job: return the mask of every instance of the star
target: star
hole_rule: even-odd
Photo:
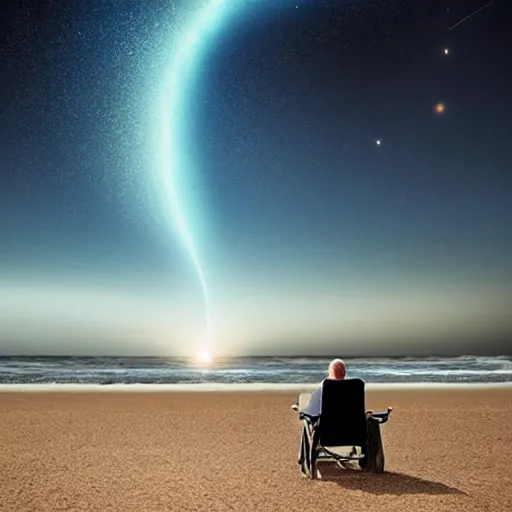
[[[376,145],[379,146],[381,145],[381,140],[379,139],[376,140]]]
[[[449,48],[444,48],[444,53],[445,55],[449,55],[450,51],[449,52]]]
[[[435,113],[438,114],[443,114],[445,110],[445,105],[442,103],[437,103],[435,107]]]

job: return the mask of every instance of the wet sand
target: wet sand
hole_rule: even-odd
[[[395,406],[390,420],[382,429],[388,471],[380,475],[340,469],[336,466],[321,466],[322,480],[312,481],[301,478],[296,460],[301,425],[289,405],[296,399],[297,392],[232,392],[106,393],[0,393],[0,511],[245,511],[431,511],[512,511],[512,389],[473,389],[431,390],[427,389],[381,390],[368,392],[367,407],[376,410]]]

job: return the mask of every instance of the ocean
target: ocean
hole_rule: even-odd
[[[331,358],[317,357],[267,357],[220,359],[208,366],[195,365],[190,360],[174,358],[99,357],[0,357],[0,384],[228,384],[316,384],[326,377],[326,370]],[[495,383],[512,382],[512,356],[485,357],[462,356],[453,358],[369,358],[345,359],[348,371],[347,377],[358,377],[369,383]]]

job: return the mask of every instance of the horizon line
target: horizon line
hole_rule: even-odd
[[[66,354],[53,355],[49,354],[0,354],[0,358],[123,358],[128,359],[132,358],[143,359],[181,359],[185,360],[198,359],[194,356],[160,355],[125,355],[103,354],[99,355],[85,354],[76,355]],[[366,359],[370,358],[375,359],[436,358],[490,357],[512,357],[512,353],[498,353],[478,354],[460,353],[448,355],[434,354],[424,355],[407,355],[403,354],[387,355],[352,355],[341,358],[346,360],[357,359]],[[267,355],[259,354],[257,355],[236,355],[230,356],[226,355],[215,357],[214,360],[235,359],[255,359],[272,358],[295,359],[306,359],[311,358],[324,359],[339,358],[340,354],[303,354],[291,355],[269,354]]]

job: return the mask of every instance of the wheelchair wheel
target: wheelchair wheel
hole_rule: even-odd
[[[377,473],[383,473],[385,466],[385,460],[382,441],[380,430],[380,426],[377,426],[377,430],[375,442],[374,466],[373,472],[374,471]]]
[[[369,417],[367,424],[367,445],[364,453],[365,457],[359,461],[359,465],[364,471],[371,472],[381,473],[384,471],[385,461],[382,440],[379,422]]]

